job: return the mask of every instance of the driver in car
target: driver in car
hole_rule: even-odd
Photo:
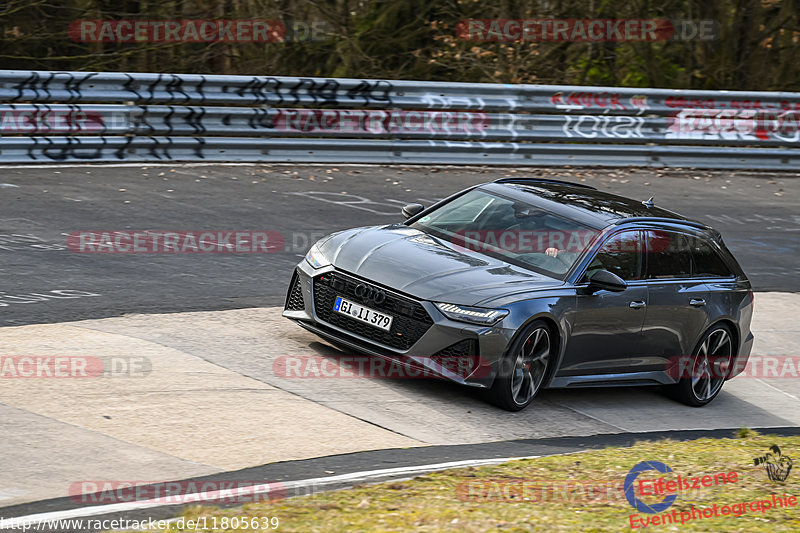
[[[529,220],[524,224],[529,227],[531,218],[535,220],[547,216],[545,212],[528,205],[518,203],[513,205],[515,219],[521,220],[511,228],[518,229],[523,225],[522,220],[527,219]],[[546,255],[556,258],[559,252],[567,251],[565,250],[560,250],[555,247],[548,247],[545,251]]]

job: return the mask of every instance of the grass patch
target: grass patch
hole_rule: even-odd
[[[639,443],[629,448],[614,448],[513,462],[497,466],[459,469],[424,475],[409,481],[390,482],[268,503],[252,503],[236,509],[193,508],[183,515],[188,519],[234,517],[278,517],[278,532],[411,531],[451,531],[460,533],[494,531],[517,532],[544,531],[632,531],[628,516],[654,517],[637,511],[628,503],[620,488],[630,469],[640,461],[657,461],[672,467],[673,473],[664,475],[665,481],[731,472],[737,472],[736,481],[677,493],[677,499],[667,511],[689,511],[693,505],[698,509],[768,499],[774,494],[800,496],[800,466],[784,482],[770,480],[763,465],[754,466],[754,459],[767,453],[772,445],[779,445],[784,456],[800,460],[800,437],[779,437],[760,435],[751,430],[739,430],[733,439],[702,439],[685,442],[666,440]],[[691,520],[681,526],[679,514],[677,524],[651,525],[644,531],[731,531],[764,532],[800,531],[800,505],[770,509],[765,512],[748,509],[740,516],[724,516]],[[641,496],[637,486],[636,495],[649,504],[660,501],[664,496]],[[617,487],[605,493],[594,490],[604,482]],[[654,471],[642,473],[640,479],[653,479],[663,476]],[[557,480],[555,492],[541,492],[540,486],[554,486],[550,480]],[[245,527],[200,531],[249,531]],[[526,482],[531,491],[518,490]],[[569,490],[562,490],[569,480]]]

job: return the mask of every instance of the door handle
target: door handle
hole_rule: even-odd
[[[690,305],[697,307],[704,306],[707,302],[703,299],[694,298],[689,301]]]
[[[629,307],[635,309],[642,308],[646,307],[646,302],[642,301],[632,301],[634,302],[630,302]]]

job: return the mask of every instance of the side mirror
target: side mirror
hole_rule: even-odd
[[[589,279],[589,287],[598,290],[607,290],[615,292],[619,292],[624,291],[627,287],[627,283],[615,274],[606,270],[599,270],[594,272]]]
[[[402,213],[405,218],[408,219],[418,214],[425,209],[422,204],[408,204],[403,206],[401,210]]]

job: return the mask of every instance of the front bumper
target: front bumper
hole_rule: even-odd
[[[287,296],[283,316],[296,322],[304,328],[341,347],[363,354],[395,360],[407,365],[425,369],[434,374],[461,384],[484,388],[491,386],[502,356],[516,330],[503,328],[497,325],[490,327],[474,325],[450,320],[437,310],[434,304],[394,290],[373,281],[364,279],[336,269],[332,266],[315,269],[302,260],[294,272]],[[320,307],[322,301],[328,302],[331,290],[337,293],[348,290],[347,286],[331,289],[321,285],[319,278],[327,275],[365,283],[384,290],[394,302],[400,302],[416,309],[400,313],[383,309],[371,302],[361,300],[346,291],[340,295],[394,316],[391,336],[371,326],[358,324],[350,319],[344,320],[332,315],[326,307]],[[408,342],[398,335],[410,330],[415,334],[412,342]],[[464,358],[464,364],[453,365],[452,358]],[[448,358],[448,365],[439,364],[443,357]],[[467,343],[470,347],[467,354],[464,349]],[[413,324],[408,320],[413,317]]]

